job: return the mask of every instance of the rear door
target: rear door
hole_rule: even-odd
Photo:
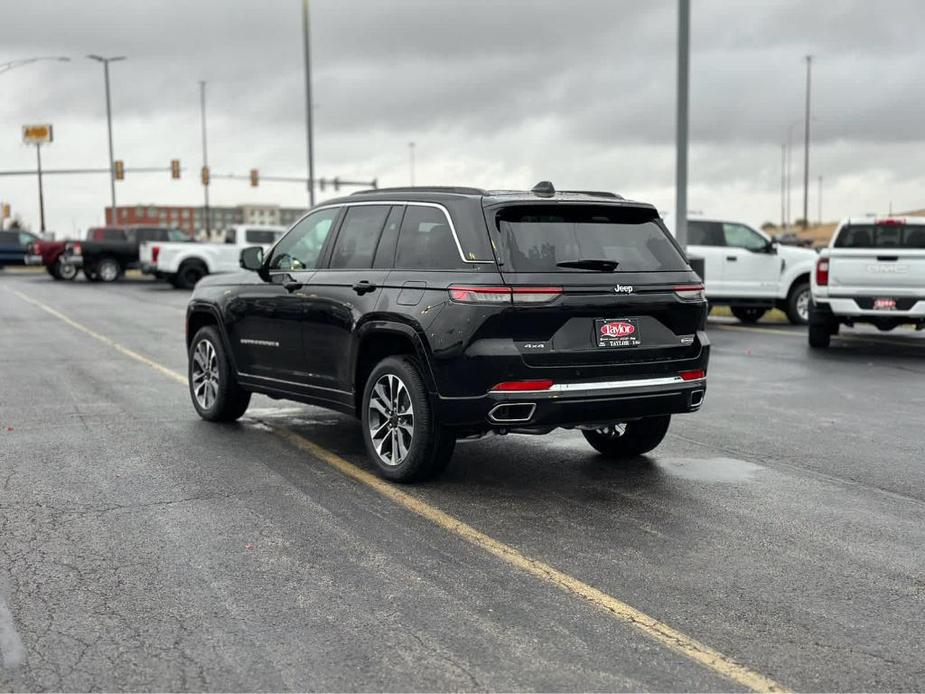
[[[682,253],[661,224],[654,209],[639,207],[563,203],[516,205],[488,210],[490,227],[498,236],[502,275],[515,292],[514,307],[498,317],[500,330],[511,335],[528,366],[572,367],[651,362],[694,357],[700,350],[695,336],[703,318],[704,306],[695,293],[693,302],[681,298],[690,296],[691,271]],[[517,297],[518,288],[537,292],[542,299],[561,289],[561,295],[548,303],[531,303],[529,294]]]
[[[829,279],[830,292],[834,295],[841,293],[874,293],[892,296],[925,296],[925,225],[888,224],[855,225],[843,227],[829,251],[830,262]]]

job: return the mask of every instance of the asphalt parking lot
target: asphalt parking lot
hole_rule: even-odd
[[[0,287],[0,690],[749,690],[923,690],[925,677],[925,333],[849,332],[826,353],[809,352],[803,329],[711,321],[712,356],[707,401],[699,414],[676,417],[666,440],[652,455],[623,468],[603,462],[575,431],[543,437],[509,436],[461,444],[445,477],[425,485],[397,488],[370,477],[357,422],[336,413],[259,396],[237,426],[210,425],[196,417],[181,378],[187,368],[182,329],[188,293],[140,280],[109,286],[53,282],[44,275],[3,273]]]

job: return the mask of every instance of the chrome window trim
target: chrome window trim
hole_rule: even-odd
[[[327,209],[334,209],[344,207],[379,205],[397,205],[427,207],[435,208],[442,211],[447,221],[460,258],[464,263],[471,264],[495,263],[495,259],[467,259],[465,255],[454,224],[447,208],[440,203],[400,200],[380,200],[375,201],[363,201],[339,203],[328,205],[321,205],[310,210],[293,224],[290,231],[307,217],[312,214]],[[270,250],[271,255],[275,248],[275,244]],[[330,268],[317,268],[323,270]],[[391,269],[402,269],[400,268],[387,268]],[[286,236],[287,232],[280,240]]]

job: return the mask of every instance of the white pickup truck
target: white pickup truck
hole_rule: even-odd
[[[755,323],[769,310],[776,307],[783,311],[792,324],[804,325],[808,323],[810,298],[810,277],[818,256],[814,250],[799,247],[779,245],[763,233],[741,222],[693,217],[688,220],[688,252],[690,256],[704,258],[704,273],[705,293],[710,305],[728,305],[736,318],[745,323]]]
[[[849,218],[840,223],[827,248],[820,253],[812,280],[812,299],[808,336],[810,347],[824,348],[829,347],[831,336],[837,334],[841,325],[872,324],[881,330],[888,331],[902,324],[912,324],[919,330],[925,329],[925,217],[886,218],[885,219]]]
[[[288,230],[282,226],[234,225],[222,232],[223,242],[192,243],[150,242],[141,245],[139,256],[142,272],[169,281],[175,288],[192,289],[204,275],[237,271],[239,267],[240,251],[248,246],[262,246],[265,252]]]

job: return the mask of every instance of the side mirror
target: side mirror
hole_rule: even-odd
[[[247,270],[260,272],[263,268],[264,254],[263,248],[259,246],[245,248],[241,250],[239,261],[240,267]]]

